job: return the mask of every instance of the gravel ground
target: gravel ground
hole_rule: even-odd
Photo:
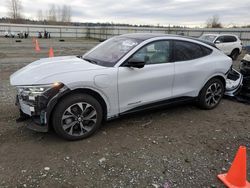
[[[18,117],[18,112],[14,104],[15,90],[9,83],[9,76],[14,72],[25,65],[39,58],[48,57],[48,50],[50,46],[54,47],[56,55],[67,55],[82,54],[99,42],[97,41],[80,39],[66,39],[65,42],[60,42],[56,39],[47,40],[43,39],[39,40],[42,49],[40,53],[35,53],[31,39],[23,39],[21,43],[17,43],[12,39],[6,39],[0,38],[0,45],[0,178],[0,187],[154,187],[186,187],[223,187],[222,183],[216,178],[217,174],[226,172],[230,165],[239,146],[244,145],[249,147],[250,135],[249,117],[250,106],[224,99],[216,109],[209,111],[201,110],[192,104],[188,104],[135,114],[105,123],[97,133],[91,137],[82,141],[70,142],[58,138],[55,133],[36,133],[25,128],[27,122],[18,123],[14,120]],[[238,66],[239,62],[235,61],[233,65]]]

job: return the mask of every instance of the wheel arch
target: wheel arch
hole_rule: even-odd
[[[53,113],[58,103],[64,99],[66,97],[70,95],[80,93],[84,94],[88,94],[95,98],[101,105],[103,110],[103,120],[106,120],[109,106],[107,100],[104,99],[103,95],[102,95],[97,91],[93,90],[95,89],[85,88],[77,88],[72,90],[68,89],[57,95],[49,102],[47,106],[48,108],[46,117],[49,127],[53,127],[51,125],[51,121]]]
[[[231,56],[233,52],[233,51],[237,50],[239,54],[240,52],[240,50],[237,46],[235,49],[234,47],[230,54]]]
[[[216,74],[212,76],[207,79],[206,80],[203,84],[202,88],[200,89],[199,93],[200,95],[200,91],[201,92],[203,88],[206,84],[208,82],[212,79],[216,78],[221,80],[225,88],[226,86],[226,79],[224,74],[219,74],[221,73],[217,74]]]
[[[226,86],[226,80],[223,76],[219,75],[218,75],[216,76],[215,76],[208,80],[210,80],[216,78],[222,81],[222,82],[225,88]]]

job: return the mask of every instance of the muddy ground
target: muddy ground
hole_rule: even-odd
[[[216,176],[227,171],[239,146],[244,145],[249,147],[250,142],[250,106],[224,99],[216,109],[209,111],[201,110],[194,105],[188,104],[135,114],[105,123],[95,135],[85,140],[70,142],[58,138],[55,133],[37,133],[26,129],[26,123],[16,123],[15,119],[18,117],[18,111],[14,104],[15,90],[9,83],[9,76],[18,69],[39,58],[48,57],[48,50],[50,46],[54,47],[56,55],[75,55],[82,54],[87,50],[96,45],[99,41],[68,39],[61,43],[56,39],[47,40],[43,39],[39,40],[41,52],[35,53],[31,39],[23,39],[21,43],[17,43],[12,39],[6,39],[0,38],[0,187],[135,187],[216,187],[224,187]],[[236,68],[240,62],[234,62]],[[247,167],[250,169],[250,162]]]

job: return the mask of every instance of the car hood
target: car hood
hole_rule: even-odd
[[[75,56],[62,56],[60,57],[46,58],[35,61],[29,64],[16,72],[10,76],[10,81],[11,85],[34,85],[38,83],[40,79],[41,80],[48,77],[53,75],[66,73],[69,72],[89,71],[91,70],[102,69],[107,68],[101,66],[90,63],[82,59]],[[43,84],[47,84],[49,83],[45,83]]]

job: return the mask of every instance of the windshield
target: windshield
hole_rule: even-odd
[[[215,35],[204,35],[200,37],[200,39],[205,40],[210,42],[214,42],[214,41],[216,37]]]
[[[135,39],[123,37],[114,37],[102,43],[95,49],[91,52],[83,57],[84,60],[100,65],[109,67],[113,66],[125,55],[133,48],[138,45],[141,41]]]

